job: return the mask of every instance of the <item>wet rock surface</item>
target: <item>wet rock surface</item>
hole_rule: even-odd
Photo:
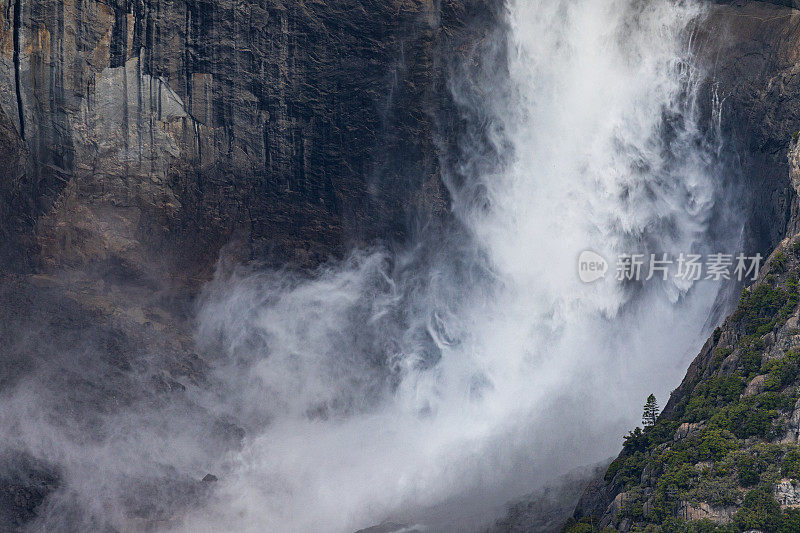
[[[2,469],[0,476],[0,527],[5,531],[13,531],[31,521],[36,516],[37,510],[47,496],[57,488],[59,480],[57,473],[52,468],[37,461],[23,453],[4,451],[0,457],[0,465]]]
[[[710,79],[703,99],[707,116],[717,115],[718,125],[729,146],[732,172],[741,172],[744,184],[743,197],[747,202],[746,210],[750,247],[769,253],[785,235],[794,235],[798,230],[798,204],[796,192],[787,178],[790,170],[786,155],[800,125],[800,79],[798,75],[798,51],[795,44],[800,36],[800,12],[787,6],[794,2],[737,1],[716,3],[698,29],[694,45],[710,71]]]
[[[561,478],[543,489],[532,493],[526,496],[519,501],[509,505],[505,516],[497,521],[488,531],[492,533],[519,533],[523,532],[538,533],[558,532],[562,530],[565,522],[573,512],[587,486],[592,479],[602,475],[608,465],[606,463],[598,466],[578,469]]]

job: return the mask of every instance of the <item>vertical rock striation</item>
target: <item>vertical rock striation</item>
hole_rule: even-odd
[[[769,253],[785,236],[797,233],[800,213],[796,194],[789,181],[789,167],[786,156],[791,140],[800,127],[800,80],[797,75],[799,58],[796,43],[800,35],[800,11],[787,7],[794,2],[745,1],[741,2],[723,2],[711,8],[709,15],[699,28],[694,44],[699,54],[704,57],[710,74],[704,105],[708,106],[707,115],[718,114],[716,119],[730,151],[732,172],[741,171],[744,185],[743,198],[748,204],[748,234],[751,240],[747,247]]]
[[[365,243],[375,238],[403,239],[410,217],[444,210],[446,202],[436,147],[435,124],[450,106],[445,77],[448,58],[470,53],[471,46],[495,25],[496,9],[481,1],[436,3],[424,0],[318,2],[181,0],[146,2],[139,0],[0,0],[0,110],[12,120],[30,155],[25,176],[30,211],[26,215],[39,244],[32,252],[37,264],[51,267],[99,262],[142,266],[143,257],[156,257],[173,272],[207,272],[221,246],[235,238],[242,259],[269,258],[309,265],[341,252],[349,242]]]

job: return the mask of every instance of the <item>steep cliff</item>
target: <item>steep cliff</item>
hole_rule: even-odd
[[[579,532],[582,526],[592,523],[624,532],[649,524],[660,526],[663,531],[711,530],[717,525],[733,530],[795,531],[800,523],[794,486],[800,475],[796,463],[799,456],[800,395],[798,292],[797,282],[800,269],[800,235],[784,241],[770,258],[758,281],[744,292],[737,310],[716,330],[690,368],[654,426],[632,432],[626,437],[624,450],[605,473],[604,480],[591,484],[578,505],[575,518],[583,521],[572,529]]]
[[[21,261],[50,268],[101,263],[141,270],[157,257],[159,269],[182,275],[209,271],[221,246],[236,238],[242,257],[311,264],[341,252],[347,243],[402,238],[411,216],[425,217],[444,209],[446,199],[439,175],[434,123],[447,114],[446,66],[454,54],[468,54],[493,15],[483,2],[388,1],[384,2],[182,1],[177,2],[4,0],[0,5],[0,110],[15,126],[3,129],[3,139],[26,164],[14,190],[0,197],[0,203],[20,219],[4,240],[30,245]]]
[[[800,37],[800,12],[783,6],[792,2],[738,1],[714,6],[699,27],[693,45],[705,63],[710,77],[702,103],[708,107],[705,112],[709,117],[715,113],[713,106],[717,105],[719,126],[725,140],[731,163],[731,172],[740,172],[744,186],[742,199],[748,204],[748,234],[751,241],[747,247],[770,253],[781,239],[798,231],[798,204],[796,192],[788,182],[789,169],[786,155],[791,141],[800,124],[800,79],[798,75],[798,50],[795,44]]]
[[[140,450],[149,462],[135,473],[103,473],[110,485],[86,489],[92,496],[115,495],[92,509],[71,489],[83,479],[58,462],[47,438],[53,432],[74,447],[75,460],[90,464],[93,452],[105,446],[115,454],[114,432],[131,413],[151,415],[156,450],[171,442],[213,443],[193,457],[202,465],[240,445],[245,430],[193,400],[207,392],[209,354],[199,353],[192,337],[191,311],[197,287],[211,276],[221,255],[240,263],[255,261],[309,268],[358,244],[403,242],[412,233],[447,223],[446,179],[458,180],[457,138],[474,118],[453,100],[452,82],[465,99],[486,100],[487,94],[471,85],[470,68],[480,69],[489,35],[502,26],[502,2],[490,0],[346,0],[338,2],[263,0],[0,0],[0,346],[0,394],[26,384],[46,383],[40,435],[19,423],[18,413],[30,414],[23,394],[0,419],[10,429],[0,440],[0,529],[22,528],[47,515],[50,524],[143,529],[169,521],[202,500],[214,476],[187,479]],[[604,479],[593,484],[578,507],[577,519],[592,517],[619,528],[704,516],[731,521],[755,485],[793,502],[793,470],[778,478],[774,465],[785,463],[797,443],[783,433],[797,426],[795,381],[783,383],[783,366],[793,367],[797,311],[768,302],[755,313],[774,329],[753,339],[741,317],[730,319],[700,355],[656,428],[631,441]],[[797,46],[800,16],[784,2],[740,2],[719,4],[697,30],[694,45],[713,73],[705,101],[707,118],[718,119],[733,166],[745,182],[750,248],[769,252],[786,236],[800,232],[800,151],[785,157],[800,123]],[[729,387],[712,407],[762,411],[755,432],[685,407],[721,379]],[[510,531],[534,518],[542,528],[552,528],[575,493],[517,506],[497,528]],[[784,269],[759,281],[771,299],[796,291],[794,246],[786,241]],[[691,456],[696,464],[716,458],[721,466],[704,464],[688,474],[689,455],[666,460],[662,454],[708,439],[718,439],[728,455]],[[674,464],[689,484],[673,484]],[[755,474],[742,482],[740,460]],[[740,398],[769,380],[770,387]],[[750,498],[769,500],[762,489]],[[730,351],[716,367],[717,355]]]

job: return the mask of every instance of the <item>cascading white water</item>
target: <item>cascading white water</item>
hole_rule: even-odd
[[[603,459],[617,451],[622,433],[636,423],[641,403],[649,392],[664,394],[678,383],[689,355],[700,346],[705,320],[721,286],[717,283],[653,282],[635,288],[609,278],[591,285],[582,283],[575,272],[578,253],[589,248],[610,259],[621,253],[732,251],[741,228],[717,229],[717,241],[709,242],[708,232],[716,196],[714,155],[699,133],[694,98],[699,75],[690,58],[688,27],[702,12],[696,3],[670,0],[509,0],[509,86],[485,102],[495,119],[494,140],[508,148],[505,164],[495,173],[471,176],[472,183],[453,189],[454,211],[468,232],[468,244],[443,246],[432,260],[415,261],[415,251],[393,258],[380,251],[355,253],[348,261],[320,271],[314,280],[300,280],[280,272],[219,279],[209,290],[201,318],[200,341],[222,343],[224,356],[216,363],[226,391],[206,402],[212,410],[235,414],[248,430],[244,451],[227,459],[213,505],[186,518],[186,530],[350,531],[391,518],[401,521],[421,520],[435,529],[459,529],[507,499],[575,466]],[[471,504],[439,514],[424,511],[468,499]],[[483,190],[480,203],[466,191]]]

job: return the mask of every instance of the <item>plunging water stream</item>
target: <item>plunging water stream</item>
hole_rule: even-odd
[[[734,252],[742,228],[717,222],[724,178],[712,129],[701,124],[696,100],[703,73],[693,61],[692,26],[703,13],[695,2],[664,0],[510,0],[507,9],[508,78],[482,81],[499,85],[481,103],[492,120],[483,133],[502,153],[502,165],[452,186],[453,210],[463,232],[441,244],[418,242],[399,255],[373,250],[354,252],[348,261],[322,269],[314,279],[297,279],[279,272],[220,279],[211,286],[201,318],[200,340],[223,347],[216,371],[228,390],[209,403],[215,410],[235,413],[249,432],[244,451],[228,459],[213,505],[189,518],[186,527],[193,531],[233,524],[238,531],[348,531],[387,519],[461,531],[478,514],[490,519],[498,504],[572,468],[604,459],[618,451],[622,434],[636,424],[644,398],[652,391],[665,401],[707,333],[707,319],[722,284],[676,280],[625,283],[615,280],[613,258],[622,253]],[[576,272],[577,255],[590,248],[612,262],[608,276],[592,284],[582,283]]]

